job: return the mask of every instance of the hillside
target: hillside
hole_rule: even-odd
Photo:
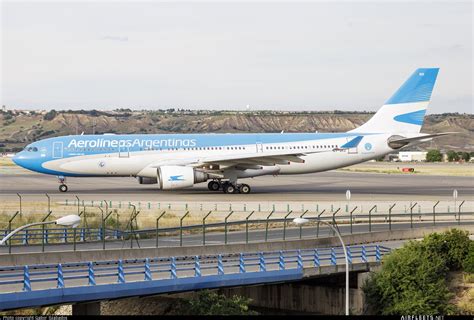
[[[158,111],[141,111],[121,110],[108,112],[92,111],[52,111],[48,112],[4,111],[0,113],[0,147],[6,150],[22,148],[25,144],[40,139],[55,136],[85,133],[193,133],[216,132],[282,132],[341,132],[350,130],[360,125],[369,119],[374,114],[370,113],[314,112],[291,113],[287,112],[241,112],[185,111],[175,111],[171,109]],[[436,147],[434,148],[474,151],[474,116],[469,114],[443,114],[427,116],[422,131],[426,133],[445,132],[460,132],[458,134],[440,138],[433,142],[421,146],[421,148]]]

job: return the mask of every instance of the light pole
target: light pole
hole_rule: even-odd
[[[81,220],[81,218],[77,215],[68,215],[53,221],[49,221],[32,223],[25,225],[19,227],[11,232],[3,238],[0,242],[0,246],[5,244],[13,235],[22,230],[28,228],[32,226],[50,224],[55,224],[63,226],[68,226],[74,228],[75,228],[80,224]]]
[[[318,222],[328,225],[335,233],[339,239],[341,243],[343,250],[345,258],[345,272],[346,276],[345,287],[345,315],[349,315],[349,263],[348,259],[347,250],[342,238],[338,230],[330,223],[326,221],[319,219],[318,218]],[[293,224],[294,222],[297,226],[301,226],[309,222],[309,220],[304,218],[298,218],[300,217],[293,219]]]

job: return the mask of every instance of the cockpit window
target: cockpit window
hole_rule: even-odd
[[[32,150],[33,152],[37,152],[38,150],[38,148],[37,147],[33,147]]]
[[[26,148],[26,151],[31,152],[37,152],[38,150],[38,148],[36,147],[30,147]]]

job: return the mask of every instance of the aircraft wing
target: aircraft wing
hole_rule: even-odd
[[[338,148],[322,150],[307,150],[296,149],[266,150],[260,153],[254,152],[249,152],[240,154],[216,155],[197,157],[193,157],[182,159],[168,159],[153,163],[152,167],[158,167],[166,165],[175,165],[190,166],[209,171],[221,170],[225,168],[234,167],[241,169],[261,169],[261,166],[288,165],[292,162],[297,163],[305,163],[302,157],[308,154],[343,151],[347,149],[356,147],[362,139],[362,136],[357,136],[342,146]]]

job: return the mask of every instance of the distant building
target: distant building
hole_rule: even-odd
[[[421,161],[425,161],[426,159],[427,152],[419,151],[402,151],[400,152],[399,153],[399,160],[403,162]]]

